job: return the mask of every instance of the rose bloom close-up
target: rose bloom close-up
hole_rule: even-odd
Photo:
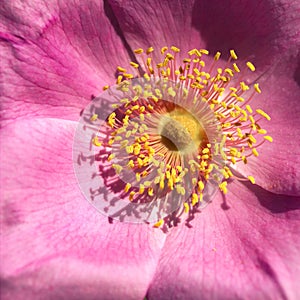
[[[1,75],[0,79],[1,113],[0,141],[1,235],[0,247],[1,299],[155,299],[300,299],[300,2],[296,0],[165,0],[161,1],[115,0],[2,0],[0,8]]]

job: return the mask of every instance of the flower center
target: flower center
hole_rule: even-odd
[[[198,120],[185,110],[181,108],[177,108],[166,116],[163,117],[159,126],[159,132],[161,136],[162,143],[171,151],[179,151],[184,154],[194,152],[202,145],[204,146],[204,141],[207,141],[207,137],[205,133]]]

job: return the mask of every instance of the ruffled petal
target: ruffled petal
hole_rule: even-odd
[[[61,1],[48,3],[39,1],[15,1],[4,2],[1,12],[3,23],[0,33],[3,74],[1,78],[1,86],[5,112],[2,116],[6,119],[14,118],[26,115],[45,116],[74,119],[78,118],[78,109],[82,109],[88,102],[92,96],[100,93],[103,86],[114,82],[116,67],[120,64],[128,63],[130,59],[121,39],[112,25],[110,19],[110,13],[106,11],[103,3],[96,1]]]
[[[2,129],[1,138],[2,151],[1,156],[1,234],[1,299],[143,299],[154,274],[158,258],[165,236],[146,225],[139,225],[114,222],[110,224],[107,218],[99,214],[84,198],[79,189],[72,166],[72,140],[76,124],[55,119],[35,119],[16,122]]]
[[[233,182],[229,187],[229,192],[224,203],[221,194],[193,220],[193,229],[182,225],[172,231],[166,241],[155,277],[148,294],[150,299],[298,299],[300,295],[299,283],[294,279],[300,277],[299,247],[300,243],[300,205],[299,198],[291,198],[272,194],[260,188]]]

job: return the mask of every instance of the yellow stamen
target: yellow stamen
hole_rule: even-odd
[[[174,46],[171,46],[171,50],[172,50],[176,53],[180,52],[180,49]]]
[[[252,151],[253,155],[257,157],[259,156],[258,152],[256,148],[253,148]]]
[[[233,62],[233,67],[236,73],[237,71],[237,73],[240,72],[240,70],[235,62],[234,64]]]
[[[112,164],[112,166],[115,170],[117,174],[120,174],[123,168],[123,167],[117,164]]]
[[[161,50],[161,54],[164,54],[168,49],[168,47],[162,47]]]
[[[200,51],[199,49],[200,53],[207,55],[209,54],[209,51],[205,49],[200,49]]]
[[[149,196],[153,196],[154,192],[153,194],[153,188],[149,187],[148,190],[148,194]]]
[[[195,193],[193,193],[192,196],[192,206],[194,206],[199,202],[198,195]]]
[[[227,189],[227,181],[225,181],[220,184],[219,185],[220,190],[225,194],[227,194],[228,190]]]
[[[265,134],[268,132],[264,129],[259,129],[256,131],[260,134]]]
[[[126,69],[122,67],[118,66],[117,69],[118,71],[122,73],[126,72]]]
[[[253,72],[255,71],[255,67],[251,62],[247,62],[246,64],[249,69]]]
[[[131,187],[131,184],[130,183],[126,183],[124,190],[126,193],[128,192]]]
[[[269,121],[271,120],[271,117],[266,113],[262,110],[261,109],[257,109],[256,112],[265,118]]]
[[[96,121],[98,118],[98,114],[93,114],[90,119],[92,121]]]
[[[139,66],[140,65],[134,62],[130,62],[130,65],[134,68],[138,68]]]
[[[146,52],[148,55],[154,51],[154,48],[153,47],[149,47]]]
[[[185,202],[184,205],[185,214],[186,213],[190,212],[189,211],[189,204]]]
[[[247,109],[249,113],[252,113],[253,111],[251,107],[249,106],[251,105],[246,105],[246,109]]]
[[[97,136],[95,136],[92,141],[92,142],[95,146],[100,147],[102,144],[102,142],[100,142]]]
[[[133,201],[134,197],[136,193],[133,191],[131,191],[129,195],[129,200],[132,201]]]
[[[110,154],[107,159],[109,161],[113,160],[115,158],[115,154]]]
[[[117,78],[117,79],[116,83],[119,84],[120,84],[123,78],[122,74],[121,76],[120,74]]]
[[[162,219],[160,220],[152,226],[156,227],[154,228],[158,228],[162,226],[163,226],[164,222],[164,220]]]
[[[238,59],[237,55],[234,50],[230,50],[230,54],[233,59],[236,60]]]
[[[273,142],[273,138],[270,136],[264,136],[264,140],[265,139],[270,142]]]
[[[253,184],[255,184],[255,178],[252,176],[248,176],[249,181]]]
[[[221,52],[217,52],[214,57],[214,61],[215,59],[216,61],[219,60],[220,56],[221,56]]]
[[[145,190],[145,186],[142,184],[140,184],[139,189],[139,194],[143,195],[141,194],[143,194]]]
[[[143,53],[144,50],[141,48],[137,48],[139,49],[135,49],[134,52],[134,53],[139,54]]]
[[[261,93],[261,88],[260,90],[259,85],[257,82],[255,85],[254,83],[254,88],[257,93]]]

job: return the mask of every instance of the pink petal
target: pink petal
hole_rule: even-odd
[[[157,47],[176,45],[184,50],[195,48],[208,48],[211,52],[219,51],[226,52],[233,47],[241,57],[250,57],[260,65],[266,65],[275,56],[300,42],[299,31],[300,27],[299,18],[299,1],[279,0],[254,2],[250,0],[241,0],[238,4],[234,1],[221,2],[217,0],[207,1],[152,1],[146,4],[137,0],[126,1],[126,5],[119,1],[111,0],[109,2],[119,22],[121,28],[130,46],[134,48],[142,47],[146,48],[151,45]]]
[[[99,94],[103,86],[114,82],[116,67],[120,64],[127,64],[130,60],[120,38],[111,24],[110,15],[104,11],[103,3],[99,2],[65,1],[46,3],[38,1],[14,1],[5,2],[0,14],[4,24],[0,30],[0,39],[2,40],[1,53],[3,67],[2,90],[5,112],[4,119],[20,117],[26,115],[60,117],[72,119],[78,119],[78,113],[90,100],[91,96]]]
[[[165,238],[164,234],[147,226],[114,222],[110,224],[105,216],[100,215],[84,198],[79,190],[72,166],[72,143],[76,123],[52,119],[35,119],[14,122],[4,128],[1,137],[1,145],[6,145],[2,148],[1,159],[1,227],[1,263],[2,299],[143,299],[154,274],[159,254]]]
[[[193,48],[197,48],[205,46],[198,29],[193,24],[193,17],[199,10],[195,11],[193,1],[149,1],[146,6],[143,1],[127,1],[125,6],[121,1],[109,1],[110,5],[118,20],[120,27],[126,38],[130,46],[134,49],[141,47],[145,49],[153,45],[159,53],[161,47],[174,45],[181,48],[183,53]]]
[[[273,143],[266,142],[262,146],[257,148],[259,154],[259,158],[249,158],[247,166],[240,165],[238,168],[244,175],[249,174],[254,176],[257,184],[270,191],[277,193],[296,195],[300,195],[300,151],[299,147],[300,125],[300,111],[299,102],[300,96],[299,79],[297,80],[297,69],[298,56],[290,55],[284,58],[273,68],[272,68],[260,79],[262,92],[253,102],[252,107],[261,108],[271,116],[271,121],[262,120],[259,124],[267,130],[267,134],[273,137]]]
[[[208,207],[193,220],[193,229],[182,225],[172,231],[166,241],[155,277],[148,294],[150,299],[299,299],[300,295],[299,282],[295,279],[300,277],[300,255],[300,220],[299,199],[273,195],[257,187],[245,186],[238,182],[233,182],[229,187],[229,192],[226,198],[228,204],[222,203],[222,195],[217,196]]]

